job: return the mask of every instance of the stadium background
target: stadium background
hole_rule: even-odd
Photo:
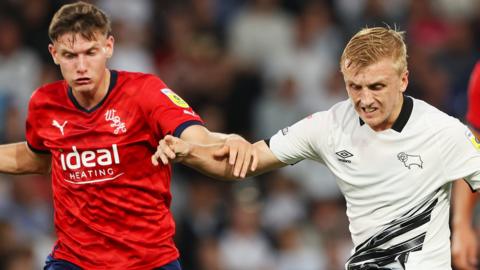
[[[95,2],[111,16],[116,43],[114,56],[110,63],[111,68],[155,73],[197,110],[210,130],[239,133],[251,140],[267,138],[278,130],[316,111],[323,110],[346,97],[338,62],[341,50],[350,36],[364,26],[388,25],[407,31],[410,76],[409,95],[423,99],[450,114],[463,119],[466,109],[466,92],[469,75],[480,54],[480,5],[478,0],[241,0],[100,0]],[[182,254],[182,262],[185,270],[341,270],[351,248],[344,202],[329,172],[317,164],[303,162],[271,174],[237,183],[218,182],[176,165],[172,187],[174,199],[172,208],[177,222],[177,242]],[[40,0],[0,0],[0,143],[24,140],[24,120],[29,96],[38,85],[60,79],[58,68],[53,65],[47,50],[49,21],[54,11],[66,1]],[[0,175],[0,269],[11,270],[40,269],[54,242],[52,219],[51,189],[48,177]]]

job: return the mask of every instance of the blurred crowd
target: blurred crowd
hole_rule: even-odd
[[[113,69],[155,73],[161,78],[202,116],[211,131],[238,133],[252,141],[266,139],[279,130],[314,112],[327,109],[335,103],[347,98],[338,64],[342,49],[351,35],[366,26],[385,26],[405,30],[409,53],[410,82],[407,94],[424,100],[444,111],[461,119],[465,115],[468,79],[475,62],[480,58],[480,0],[156,0],[92,0],[112,17],[115,51],[109,65]],[[305,161],[264,176],[234,183],[215,181],[179,165],[175,166],[172,184],[173,202],[172,210],[177,222],[176,240],[181,252],[181,261],[185,270],[341,270],[352,248],[345,211],[345,203],[332,175],[321,165]],[[0,0],[0,144],[24,140],[24,124],[29,96],[39,85],[62,79],[48,52],[48,24],[54,12],[67,1],[53,0]],[[11,270],[40,269],[54,242],[50,179],[45,176],[0,176],[0,269]]]

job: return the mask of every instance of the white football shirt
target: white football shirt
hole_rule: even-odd
[[[476,141],[468,128],[455,118],[449,116],[423,101],[405,96],[401,113],[391,129],[376,132],[361,121],[351,102],[347,100],[336,104],[330,110],[316,113],[278,132],[269,141],[270,148],[279,160],[287,164],[293,164],[304,159],[311,159],[326,165],[335,175],[339,186],[346,199],[350,230],[355,247],[354,253],[345,265],[347,270],[374,269],[403,269],[414,270],[437,269],[451,269],[450,254],[450,233],[448,224],[451,186],[452,181],[464,177],[474,189],[479,188],[480,184],[473,175],[480,174],[480,152]]]

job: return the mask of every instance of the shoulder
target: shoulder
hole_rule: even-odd
[[[329,110],[325,112],[325,116],[328,122],[330,122],[332,126],[340,127],[344,128],[351,125],[355,123],[359,123],[360,119],[354,108],[350,99],[348,99],[343,101],[339,102],[332,106]]]
[[[478,101],[478,97],[480,96],[480,61],[478,61],[475,66],[470,76],[468,91],[469,91],[469,102],[474,102],[476,105]]]
[[[135,91],[146,90],[150,89],[155,86],[166,87],[165,83],[157,76],[153,74],[137,72],[117,71],[118,77],[118,83],[120,84],[128,90],[129,89],[135,88]]]
[[[464,125],[457,118],[453,117],[433,106],[424,101],[417,99],[412,98],[414,102],[412,117],[415,122],[419,125],[435,130],[439,131],[451,127],[457,127],[460,125]]]
[[[334,105],[328,110],[324,111],[320,111],[310,115],[302,119],[293,125],[292,128],[305,136],[311,135],[315,136],[319,134],[324,134],[324,130],[329,130],[337,128],[343,128],[346,124],[351,122],[353,118],[358,122],[358,115],[355,119],[354,115],[356,115],[353,109],[349,100],[345,100]]]
[[[450,142],[455,141],[455,138],[463,138],[469,131],[465,124],[463,124],[460,120],[445,113],[431,105],[421,100],[415,99],[414,101],[414,105],[411,124],[409,130],[415,134],[421,133],[436,139],[441,145],[450,145]]]
[[[164,88],[167,88],[166,84],[157,76],[153,74],[147,73],[136,72],[122,71],[117,71],[118,77],[118,84],[123,88],[123,92],[128,95],[133,96],[139,96],[141,97],[153,91],[158,91]]]
[[[60,99],[66,96],[66,90],[68,86],[66,82],[63,80],[59,81],[58,81],[51,83],[46,84],[36,89],[32,94],[30,100],[30,106],[42,103],[49,102]]]

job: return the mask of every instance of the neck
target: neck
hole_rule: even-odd
[[[75,91],[73,88],[72,91],[73,95],[79,104],[84,108],[88,110],[99,104],[102,99],[104,98],[107,93],[109,87],[110,81],[110,71],[106,68],[105,71],[100,82],[98,86],[90,91]]]
[[[404,101],[404,97],[402,92],[400,99],[400,100],[396,107],[393,111],[390,117],[388,122],[388,126],[387,129],[390,128],[392,128],[395,123],[400,115]]]

